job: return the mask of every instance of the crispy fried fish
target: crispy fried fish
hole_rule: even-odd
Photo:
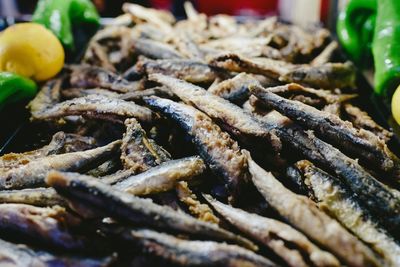
[[[69,153],[58,155],[53,155],[35,160],[31,161],[25,165],[18,168],[2,171],[0,171],[0,189],[15,189],[40,186],[44,184],[44,180],[50,170],[77,171],[89,168],[90,165],[100,164],[105,161],[109,157],[118,152],[120,148],[121,141],[115,141],[105,146],[89,150]]]
[[[48,185],[54,187],[59,194],[67,198],[79,203],[83,206],[96,211],[100,211],[107,215],[119,220],[136,224],[150,226],[168,231],[206,237],[215,240],[222,240],[236,243],[251,249],[256,250],[256,246],[248,240],[240,237],[212,224],[197,220],[190,216],[167,207],[158,205],[147,199],[143,199],[113,188],[109,185],[103,183],[91,177],[74,173],[64,173],[53,171],[49,173],[46,181]]]
[[[35,150],[22,153],[9,153],[4,155],[0,157],[0,169],[5,170],[3,169],[8,169],[17,167],[28,163],[32,160],[50,155],[57,154],[61,151],[65,143],[66,138],[66,134],[63,132],[58,132],[53,135],[52,139],[49,144],[45,146]]]
[[[63,81],[63,78],[57,78],[48,81],[43,85],[33,100],[31,100],[27,106],[27,107],[30,111],[32,114],[40,112],[50,107],[55,104],[57,104],[60,100],[61,94],[60,94]]]
[[[42,207],[53,206],[57,205],[65,207],[67,204],[65,200],[61,196],[57,194],[55,190],[51,188],[31,188],[33,189],[27,188],[29,189],[13,190],[4,190],[0,191],[0,203],[14,203],[27,204]]]
[[[265,266],[278,266],[268,259],[261,256],[251,251],[235,245],[230,245],[223,243],[219,243],[212,241],[196,241],[180,239],[170,235],[146,229],[140,229],[138,230],[127,231],[120,234],[121,238],[138,245],[143,248],[144,252],[149,253],[157,257],[160,257],[170,262],[179,266],[244,266],[248,267]]]
[[[118,155],[111,158],[100,165],[92,169],[85,173],[88,175],[96,177],[101,177],[101,178],[107,175],[114,173],[121,168],[121,164],[120,160],[119,155]]]
[[[189,33],[182,31],[177,31],[177,34],[172,37],[172,41],[175,46],[176,46],[178,50],[184,57],[193,59],[202,60],[204,59],[204,54],[201,50],[200,48],[194,41],[191,37]]]
[[[252,176],[252,179],[256,187],[266,200],[282,217],[295,226],[310,238],[330,251],[349,266],[381,266],[380,262],[375,256],[372,251],[336,221],[318,209],[316,205],[306,197],[295,194],[286,188],[270,173],[265,171],[254,162],[248,153],[248,158],[249,170]]]
[[[353,88],[355,85],[355,68],[350,62],[342,63],[327,63],[316,67],[305,65],[295,65],[282,61],[265,58],[247,58],[231,53],[216,56],[209,61],[210,65],[213,66],[237,72],[245,72],[265,75],[272,78],[277,79],[283,82],[294,82],[309,85],[318,88],[331,89],[349,87]]]
[[[144,97],[149,96],[153,96],[153,95],[165,98],[168,98],[173,99],[177,97],[167,88],[165,87],[154,87],[152,88],[151,88],[139,91],[129,92],[124,94],[120,94],[118,98],[126,101],[141,101]]]
[[[347,118],[351,121],[354,126],[360,129],[365,129],[374,133],[379,137],[386,142],[388,142],[392,137],[393,136],[393,132],[387,130],[381,126],[376,123],[367,113],[363,111],[359,108],[349,103],[344,103],[343,108],[347,115]]]
[[[217,70],[202,62],[197,60],[187,59],[159,60],[141,59],[136,63],[135,67],[139,73],[143,73],[149,75],[155,73],[160,73],[166,75],[175,77],[189,82],[196,83],[212,83],[218,76],[218,70]]]
[[[222,203],[214,199],[210,196],[205,195],[206,199],[218,213],[230,223],[244,233],[268,247],[283,259],[290,266],[296,267],[305,266],[309,266],[308,262],[312,262],[312,266],[340,266],[339,261],[331,254],[320,249],[315,245],[304,235],[290,226],[277,220],[264,217],[241,210]]]
[[[130,169],[123,169],[111,174],[101,177],[100,178],[102,182],[112,185],[122,181],[136,174],[134,170]]]
[[[244,73],[240,73],[231,79],[225,80],[218,84],[209,88],[208,91],[215,95],[219,96],[234,103],[240,104],[247,100],[250,94],[249,90],[249,86],[253,84],[255,85],[259,85],[259,82],[252,75]]]
[[[333,172],[344,181],[347,185],[369,209],[372,213],[381,218],[386,218],[382,221],[388,229],[395,232],[400,223],[400,202],[396,193],[385,185],[381,183],[363,168],[359,164],[356,160],[350,158],[331,145],[319,139],[310,131],[305,132],[302,128],[295,126],[289,119],[274,111],[263,117],[266,128],[275,132],[278,137],[288,146],[299,153],[312,162]]]
[[[262,37],[250,38],[246,36],[231,36],[215,40],[211,40],[206,43],[202,45],[202,48],[217,49],[221,52],[227,52],[236,53],[248,57],[262,57],[274,59],[282,59],[282,56],[279,50],[273,47],[268,45],[271,41],[271,35],[266,37]]]
[[[44,245],[54,246],[55,247],[66,250],[83,250],[89,244],[87,239],[75,235],[70,232],[68,228],[71,221],[75,221],[72,223],[77,223],[79,219],[66,212],[65,209],[58,206],[51,207],[39,207],[23,204],[0,204],[0,232],[16,235],[32,241],[39,242]]]
[[[349,61],[343,63],[327,63],[317,66],[300,66],[281,75],[279,78],[280,81],[288,83],[291,82],[309,85],[316,88],[332,89],[339,88],[355,88],[355,83],[356,79],[355,68],[353,64]]]
[[[62,267],[106,267],[111,266],[112,261],[113,261],[112,257],[99,258],[79,257],[75,257],[59,255],[53,255],[47,252],[35,250],[24,245],[11,243],[0,239],[0,265],[10,267],[32,266],[49,267],[59,266]]]
[[[103,95],[110,98],[118,98],[121,94],[118,93],[107,89],[95,88],[88,89],[82,88],[70,88],[62,90],[62,96],[66,99],[71,99],[80,97],[84,97],[90,95]]]
[[[101,45],[96,41],[93,38],[92,40],[89,44],[84,56],[82,60],[82,63],[89,64],[89,65],[98,66],[104,69],[115,73],[116,72],[116,68],[114,66],[110,61],[109,56],[105,47]]]
[[[290,70],[295,68],[295,65],[282,61],[275,60],[266,58],[245,58],[236,54],[232,53],[224,53],[226,54],[221,54],[209,60],[209,65],[229,70],[235,72],[244,72],[264,75],[278,80],[280,76]]]
[[[136,195],[145,195],[167,191],[173,189],[179,181],[192,179],[192,178],[201,174],[205,171],[206,167],[202,159],[196,156],[186,158],[168,161],[156,167],[151,168],[145,172],[128,177],[120,182],[115,184],[114,188]]]
[[[310,65],[315,66],[319,66],[329,62],[332,57],[332,56],[339,46],[337,41],[333,41],[328,45],[327,45],[321,53],[310,62]]]
[[[131,3],[124,3],[122,7],[123,11],[131,15],[132,19],[137,23],[141,23],[143,21],[153,24],[163,31],[168,33],[172,31],[172,27],[171,24],[175,23],[175,18],[171,13],[166,11],[149,8],[144,7],[140,5]]]
[[[77,134],[70,133],[66,133],[65,135],[65,139],[64,144],[62,148],[59,152],[60,154],[63,153],[68,153],[82,151],[92,149],[98,146],[97,142],[95,138],[90,136],[84,136]]]
[[[302,100],[308,97],[315,101],[320,100],[316,103],[320,103],[321,106],[332,104],[345,102],[352,99],[357,97],[357,94],[336,94],[331,91],[327,90],[310,88],[308,87],[304,87],[298,84],[294,83],[290,83],[288,84],[271,87],[267,87],[263,85],[268,91],[289,99],[296,100],[311,105],[311,104]]]
[[[176,186],[176,190],[179,200],[187,206],[190,213],[194,216],[200,220],[217,224],[219,224],[219,218],[215,216],[211,208],[206,204],[201,203],[196,196],[188,186],[188,183],[185,181],[180,181]]]
[[[262,87],[252,85],[249,90],[266,104],[293,120],[315,131],[321,138],[326,139],[350,155],[361,159],[369,165],[371,164],[383,171],[389,173],[394,169],[396,164],[400,164],[399,159],[392,153],[384,142],[375,135],[368,131],[354,128],[352,124],[342,120],[338,117],[332,114],[322,111],[298,101],[289,100],[279,96]]]
[[[138,105],[134,103],[114,98],[110,98],[102,95],[91,95],[84,97],[76,98],[59,103],[39,113],[32,114],[32,120],[49,120],[72,115],[79,115],[91,118],[96,118],[120,122],[122,118],[134,117],[143,122],[149,122],[156,118],[156,114],[152,113],[150,109]]]
[[[102,88],[121,93],[125,93],[130,91],[134,91],[140,89],[140,82],[130,82],[124,79],[118,75],[105,69],[99,67],[86,65],[73,65],[67,67],[72,70],[70,77],[70,83],[71,87],[78,88]]]
[[[66,99],[71,99],[80,97],[84,97],[90,95],[103,95],[110,98],[116,98],[127,101],[135,101],[133,102],[141,101],[143,97],[150,96],[154,95],[167,98],[171,98],[172,99],[177,97],[172,94],[168,88],[162,87],[156,87],[147,89],[129,92],[120,94],[106,89],[96,88],[89,89],[79,88],[71,88],[62,90],[62,96]]]
[[[247,167],[244,156],[241,153],[238,145],[227,133],[222,131],[208,116],[193,107],[166,99],[151,97],[145,99],[146,103],[150,106],[176,122],[191,137],[192,141],[196,147],[199,154],[214,173],[224,179],[227,187],[231,194],[231,202],[239,193],[240,186],[248,179]]]
[[[133,118],[125,120],[126,131],[123,136],[122,140],[121,151],[121,159],[123,166],[127,169],[133,169],[134,173],[139,173],[145,171],[162,163],[171,159],[171,155],[163,148],[155,143],[155,141],[147,137],[146,133],[138,122]]]
[[[175,49],[175,48],[170,45],[160,42],[149,39],[143,38],[138,38],[131,41],[134,51],[137,55],[142,55],[149,58],[156,59],[180,59],[184,57]]]
[[[49,144],[35,150],[21,153],[9,153],[4,155],[0,157],[0,170],[4,170],[18,167],[19,166],[28,164],[30,161],[45,157],[51,155],[67,153],[81,151],[91,149],[96,147],[96,140],[92,137],[77,135],[78,134],[65,133],[60,131],[54,134]]]
[[[256,117],[237,106],[224,99],[210,93],[202,88],[178,79],[160,74],[154,74],[149,76],[149,79],[157,82],[169,87],[171,91],[188,104],[194,104],[197,108],[205,113],[213,119],[221,121],[224,129],[229,132],[240,140],[245,143],[252,143],[248,139],[253,140],[254,137],[261,139],[259,140],[267,139],[272,143],[274,147],[280,147],[279,139],[266,130],[262,123]]]
[[[300,161],[295,164],[303,175],[306,184],[316,199],[318,206],[327,211],[332,215],[347,228],[382,256],[385,260],[389,262],[389,266],[400,266],[400,246],[392,237],[375,222],[351,191],[339,180],[318,168],[308,161]]]

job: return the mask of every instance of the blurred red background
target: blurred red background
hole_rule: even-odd
[[[192,1],[197,9],[201,12],[211,15],[222,13],[231,15],[242,16],[240,15],[249,16],[279,15],[279,0],[232,0],[228,1],[208,0],[196,0]],[[133,1],[127,0],[92,0],[98,8],[101,15],[105,17],[113,17],[121,13],[121,7],[124,2],[134,2],[148,7],[152,7],[171,10],[177,17],[184,17],[183,4],[184,0],[137,0]],[[20,13],[27,14],[32,13],[37,1],[33,0],[17,0],[17,5]],[[321,8],[320,12],[321,16],[321,21],[325,22],[327,20],[329,4],[329,0],[321,0]],[[14,1],[12,0],[0,0],[1,1]]]

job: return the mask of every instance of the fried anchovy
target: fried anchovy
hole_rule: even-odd
[[[172,37],[172,40],[174,44],[182,55],[188,58],[194,59],[201,60],[204,58],[204,54],[198,46],[192,39],[188,33],[181,31],[183,32],[178,32],[178,34],[177,35]]]
[[[170,235],[146,229],[141,229],[137,230],[121,232],[120,237],[125,240],[140,246],[145,252],[164,259],[179,266],[244,266],[248,267],[265,266],[278,266],[268,259],[261,256],[251,251],[235,245],[230,245],[223,243],[219,243],[212,241],[196,241],[180,239]]]
[[[360,241],[352,235],[336,221],[318,209],[316,205],[306,197],[295,194],[286,188],[270,173],[265,171],[254,162],[248,153],[248,159],[249,169],[254,183],[256,187],[266,200],[282,217],[295,226],[310,238],[329,250],[349,266],[381,266],[379,260],[374,256],[373,252]]]
[[[95,88],[90,89],[80,88],[68,88],[70,89],[65,89],[61,91],[62,96],[66,99],[71,99],[80,97],[84,97],[90,95],[102,95],[111,98],[117,98],[121,95],[119,93],[111,91],[107,89]]]
[[[158,205],[147,199],[143,199],[122,191],[117,190],[108,185],[88,176],[72,173],[64,173],[53,171],[47,177],[47,184],[55,188],[58,193],[63,196],[74,201],[78,201],[81,205],[91,209],[102,211],[105,214],[116,219],[136,224],[154,227],[168,231],[177,232],[210,238],[214,240],[222,240],[237,243],[245,247],[256,250],[256,246],[248,240],[233,234],[215,225],[197,220],[186,214],[174,210],[168,207]]]
[[[84,97],[76,98],[59,103],[39,113],[32,114],[32,119],[39,120],[46,120],[69,116],[72,115],[80,115],[114,121],[119,121],[124,118],[130,117],[134,117],[143,122],[150,122],[155,118],[155,114],[151,112],[151,110],[145,107],[140,106],[130,102],[118,99],[106,97],[101,95],[91,95]]]
[[[114,66],[110,61],[109,57],[105,48],[96,41],[94,40],[89,43],[89,44],[87,49],[81,62],[82,63],[100,67],[104,69],[115,73],[116,71],[115,67]]]
[[[212,223],[219,224],[219,219],[214,214],[210,207],[206,204],[202,204],[198,199],[196,195],[189,189],[187,181],[180,181],[176,186],[176,190],[179,200],[187,206],[190,213],[194,216],[200,220]]]
[[[149,96],[153,96],[153,95],[165,98],[169,98],[172,99],[177,97],[167,88],[163,87],[153,87],[155,88],[151,88],[139,91],[125,93],[118,96],[118,98],[127,101],[135,101],[142,100],[144,97]]]
[[[297,101],[289,100],[279,96],[259,86],[251,86],[249,90],[265,103],[289,118],[313,130],[327,140],[351,155],[360,158],[369,164],[377,165],[379,169],[386,172],[390,172],[395,168],[395,164],[400,162],[394,154],[390,151],[385,143],[369,131],[354,128],[351,123],[343,121],[338,117],[332,114],[327,113]]]
[[[140,84],[137,82],[130,82],[124,79],[116,74],[104,69],[98,67],[86,65],[68,66],[72,69],[72,73],[70,75],[70,83],[71,87],[78,88],[102,88],[121,93],[138,90],[140,88]]]
[[[123,169],[125,170],[120,170],[114,173],[101,177],[100,178],[104,183],[112,185],[122,181],[136,174],[134,170],[130,169]]]
[[[58,155],[53,155],[35,160],[31,161],[27,164],[18,168],[8,170],[4,171],[0,171],[0,189],[15,189],[40,186],[44,184],[44,180],[48,172],[52,169],[66,171],[78,171],[103,162],[109,157],[118,152],[121,142],[122,141],[115,141],[105,146],[89,150]]]
[[[121,166],[121,164],[119,156],[118,157],[114,156],[114,157],[106,161],[100,165],[95,168],[90,170],[91,171],[86,172],[86,174],[91,176],[98,177],[103,177],[112,173],[116,172]]]
[[[305,158],[318,165],[328,169],[338,175],[370,210],[372,212],[380,218],[386,218],[382,221],[388,229],[395,232],[400,223],[400,202],[394,191],[378,181],[373,176],[360,166],[358,162],[350,158],[331,145],[319,139],[310,131],[305,132],[303,129],[292,124],[289,119],[274,111],[263,117],[266,129],[273,130],[283,142],[294,150],[302,154]]]
[[[82,151],[92,149],[96,147],[97,146],[97,142],[95,138],[88,136],[84,136],[77,134],[70,133],[66,133],[65,136],[65,142],[63,146],[63,147],[59,153],[68,153]]]
[[[206,43],[201,47],[206,48],[217,49],[221,52],[227,52],[236,53],[244,56],[251,57],[262,57],[274,59],[282,59],[282,56],[279,50],[268,45],[272,38],[268,37],[249,38],[247,37],[228,37],[223,39],[212,40]]]
[[[126,131],[123,136],[122,140],[121,151],[121,159],[123,166],[127,169],[133,169],[134,173],[139,173],[145,171],[162,163],[171,159],[171,155],[163,148],[155,143],[155,141],[147,137],[146,133],[141,126],[135,119],[132,118],[125,121]]]
[[[236,72],[246,72],[265,75],[279,80],[285,82],[294,82],[302,84],[306,84],[318,88],[324,88],[331,89],[347,87],[354,87],[355,81],[355,71],[354,67],[350,62],[342,63],[327,63],[320,66],[295,65],[282,61],[274,60],[266,58],[245,58],[235,54],[222,54],[210,60],[210,65]]]
[[[0,157],[0,169],[8,169],[17,167],[28,163],[32,160],[50,155],[57,154],[61,151],[65,143],[66,135],[64,132],[58,132],[53,135],[52,139],[48,145],[32,151],[21,153],[9,153],[4,155]]]
[[[311,199],[314,200],[316,199],[310,194],[308,189],[304,182],[304,181],[300,172],[297,168],[293,166],[289,166],[286,170],[285,175],[291,182],[294,186],[292,186],[296,188],[290,188],[291,190],[297,194],[306,195]]]
[[[59,205],[60,206],[66,206],[66,202],[61,196],[57,194],[55,190],[51,188],[31,188],[33,189],[11,190],[6,190],[0,191],[0,203],[15,203],[26,204],[43,207]]]
[[[227,133],[222,131],[207,115],[190,106],[172,101],[167,99],[163,99],[155,97],[144,99],[148,105],[156,109],[180,125],[191,138],[199,154],[210,168],[214,172],[225,180],[226,185],[231,194],[232,202],[238,194],[240,186],[248,179],[247,167],[244,156],[241,153],[238,145]]]
[[[339,117],[343,116],[340,114],[342,114],[341,107],[340,103],[332,103],[334,104],[329,104],[322,108],[321,110],[323,111],[337,116]]]
[[[357,94],[338,94],[340,95],[335,94],[331,91],[327,90],[304,87],[298,84],[294,83],[285,84],[285,85],[270,87],[265,89],[271,92],[286,98],[297,100],[301,102],[300,96],[307,97],[315,98],[321,100],[323,105],[338,103],[341,103],[352,99],[357,97]],[[262,86],[265,87],[267,86]]]
[[[308,238],[298,231],[290,226],[277,220],[264,217],[241,210],[222,203],[214,199],[210,196],[204,196],[207,200],[218,213],[230,223],[244,233],[268,247],[283,259],[288,265],[293,267],[308,266],[308,262],[312,262],[312,266],[340,266],[339,261],[331,254],[321,250],[311,242]]]
[[[82,237],[74,236],[68,229],[68,221],[74,220],[78,220],[78,218],[72,216],[65,211],[65,209],[58,206],[51,207],[39,207],[23,204],[0,204],[0,231],[9,233],[36,241],[59,248],[67,250],[80,250],[84,249],[88,241]]]
[[[27,106],[32,114],[40,112],[46,109],[59,102],[61,94],[60,93],[63,80],[62,78],[58,78],[56,79],[50,80],[45,83],[35,97]]]
[[[310,65],[313,66],[319,66],[329,62],[331,59],[333,54],[338,48],[338,44],[336,41],[332,41],[329,45],[327,45],[321,53],[310,62]]]
[[[365,112],[359,109],[359,108],[348,103],[345,103],[343,106],[345,112],[346,112],[347,116],[351,122],[352,122],[355,127],[365,129],[370,131],[374,133],[379,137],[386,142],[387,142],[392,138],[393,134],[393,132],[391,132],[385,129],[379,125]]]
[[[139,24],[143,21],[149,22],[149,23],[153,24],[163,31],[168,32],[172,32],[172,28],[171,24],[175,22],[175,18],[173,17],[171,13],[161,10],[149,8],[144,7],[140,5],[131,3],[124,3],[122,7],[123,11],[127,13],[131,14],[132,18],[135,22]]]
[[[266,58],[245,58],[236,54],[230,53],[219,55],[209,60],[209,65],[225,69],[236,72],[243,72],[259,74],[267,76],[278,80],[280,76],[285,73],[290,69],[294,69],[295,65],[282,61],[274,60]]]
[[[217,72],[208,65],[200,61],[193,60],[187,59],[163,60],[152,60],[144,59],[140,60],[136,63],[136,67],[140,73],[144,73],[148,75],[155,73],[160,73],[166,75],[175,77],[189,82],[196,83],[210,83],[214,81],[217,77]]]
[[[171,91],[188,104],[194,104],[197,108],[205,113],[213,119],[223,122],[224,129],[228,131],[242,141],[246,143],[249,143],[248,139],[255,137],[262,139],[268,139],[272,143],[274,147],[280,147],[279,139],[267,132],[262,123],[251,114],[246,112],[242,109],[226,100],[210,93],[202,88],[181,80],[159,74],[154,74],[149,76],[150,79],[169,87]]]
[[[11,243],[0,239],[0,265],[10,267],[32,266],[49,267],[59,266],[72,267],[106,267],[110,266],[113,260],[111,257],[101,258],[73,257],[69,256],[57,255],[53,255],[47,252],[35,250],[24,245]]]
[[[348,61],[344,63],[326,63],[322,65],[318,66],[301,66],[294,69],[280,76],[278,80],[285,82],[292,82],[310,85],[311,86],[317,88],[335,89],[336,88],[348,88],[346,87],[354,88],[356,79],[355,68],[351,62]]]
[[[53,136],[49,144],[35,150],[21,153],[9,153],[4,155],[0,157],[0,171],[4,171],[9,169],[28,164],[30,161],[45,157],[51,155],[67,153],[81,151],[91,149],[95,147],[96,143],[95,139],[91,137],[83,136],[75,134],[60,132],[56,132]]]
[[[153,40],[163,42],[168,39],[169,35],[169,34],[164,32],[158,28],[158,27],[153,24],[147,23],[143,23],[135,25],[131,30],[133,35],[133,36],[150,39]]]
[[[247,100],[250,94],[248,89],[251,84],[259,85],[259,82],[251,74],[241,73],[231,79],[225,80],[218,84],[208,89],[208,91],[215,95],[219,96],[232,102],[237,103],[242,103]]]
[[[188,180],[203,173],[206,167],[202,159],[197,156],[168,161],[156,167],[154,167],[145,172],[129,177],[114,185],[115,188],[136,195],[145,195],[167,191],[174,188],[178,181]]]
[[[347,187],[334,177],[316,167],[311,163],[307,161],[300,161],[295,164],[303,175],[306,185],[309,186],[312,193],[317,200],[318,204],[321,208],[329,211],[329,214],[333,215],[339,222],[351,231],[363,241],[369,245],[385,259],[390,262],[390,266],[400,266],[400,247],[396,242],[386,231],[381,228],[372,220],[370,215],[365,210],[351,191]]]
[[[170,45],[164,43],[143,38],[140,38],[132,40],[132,43],[134,51],[137,55],[141,55],[154,59],[179,59],[184,57]]]

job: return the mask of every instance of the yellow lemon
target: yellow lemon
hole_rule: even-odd
[[[400,125],[400,85],[396,90],[392,98],[391,106],[392,110],[392,113],[394,118],[399,125]]]
[[[20,23],[12,26],[0,33],[0,71],[9,71],[39,81],[46,80],[56,75],[63,68],[65,55],[62,45],[55,35],[40,24],[34,23]]]

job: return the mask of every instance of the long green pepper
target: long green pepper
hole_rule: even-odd
[[[342,46],[350,58],[359,65],[367,66],[372,57],[371,49],[375,24],[375,16],[377,5],[377,0],[350,0],[348,4],[339,15],[337,25],[337,35]]]
[[[7,72],[0,72],[0,110],[7,104],[14,103],[20,100],[27,99],[34,97],[37,91],[37,86],[35,82],[29,79],[13,73]]]
[[[373,50],[375,69],[375,92],[380,95],[389,100],[397,86],[400,85],[400,0],[379,0],[378,5],[373,44],[372,48]]]
[[[43,25],[55,34],[67,50],[72,51],[75,49],[74,44],[73,27],[80,26],[96,29],[100,26],[100,17],[94,5],[88,0],[39,0],[36,8],[33,14],[32,21]]]

